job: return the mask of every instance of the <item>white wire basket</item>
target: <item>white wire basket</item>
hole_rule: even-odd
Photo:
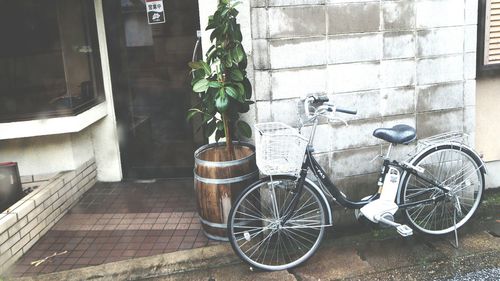
[[[297,175],[300,171],[306,148],[308,143],[308,139],[301,135],[298,130],[280,122],[271,122],[267,123],[254,124],[257,131],[256,138],[256,159],[257,165],[262,173],[268,175],[289,174],[293,174]]]

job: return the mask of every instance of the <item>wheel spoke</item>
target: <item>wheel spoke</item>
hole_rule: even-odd
[[[444,234],[454,230],[453,211],[459,208],[462,210],[462,215],[457,211],[457,227],[462,226],[472,215],[478,206],[484,185],[483,179],[480,171],[481,167],[477,165],[470,155],[464,151],[464,148],[451,145],[435,149],[429,150],[411,164],[421,167],[425,169],[424,174],[441,186],[449,191],[442,191],[426,182],[413,175],[408,175],[401,193],[403,197],[401,202],[406,203],[422,201],[434,198],[441,198],[440,201],[436,201],[432,204],[422,204],[406,208],[404,213],[409,220],[410,224],[419,230],[431,234]],[[458,200],[455,206],[454,200]]]
[[[242,258],[253,266],[264,269],[270,270],[285,269],[296,265],[310,256],[314,252],[323,236],[326,216],[321,200],[313,190],[306,184],[299,195],[297,204],[290,218],[281,226],[281,220],[295,197],[292,192],[295,186],[295,180],[286,178],[286,180],[279,180],[272,182],[263,182],[246,190],[239,200],[234,205],[234,210],[231,211],[229,220],[230,236],[230,241],[236,251]]]

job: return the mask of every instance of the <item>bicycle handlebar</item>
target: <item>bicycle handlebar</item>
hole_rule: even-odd
[[[357,114],[357,110],[336,107],[336,112],[339,112],[348,114],[355,115]]]
[[[323,106],[323,104],[327,103],[329,100],[329,98],[325,96],[320,96],[318,97],[314,96],[310,96],[304,100],[304,107],[306,115],[307,116],[311,116],[310,112],[309,111],[309,105],[312,104],[319,104]],[[325,105],[329,107],[328,110],[329,112],[333,112],[333,111],[347,114],[356,115],[358,110],[354,109],[353,109],[338,107],[333,104],[327,104]]]

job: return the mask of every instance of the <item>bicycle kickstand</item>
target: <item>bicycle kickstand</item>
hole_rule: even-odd
[[[453,244],[450,240],[450,244],[455,248],[458,249],[459,247],[458,235],[456,221],[456,212],[457,212],[455,208],[454,211],[454,217],[453,215],[454,223],[454,230],[455,244]]]

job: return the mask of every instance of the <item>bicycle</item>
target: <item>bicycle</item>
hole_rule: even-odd
[[[401,236],[411,236],[414,229],[425,234],[442,235],[454,232],[458,243],[456,231],[468,221],[477,209],[482,199],[485,184],[484,177],[486,171],[481,157],[464,142],[464,133],[446,133],[418,141],[416,152],[406,161],[400,162],[390,159],[391,148],[395,145],[413,143],[416,139],[416,130],[409,125],[397,125],[391,128],[378,128],[372,135],[390,143],[387,153],[381,156],[383,160],[378,186],[378,192],[359,201],[351,201],[331,181],[313,155],[313,141],[319,120],[324,118],[329,121],[340,121],[348,125],[344,119],[337,117],[335,113],[357,114],[356,110],[341,108],[329,102],[328,98],[310,96],[304,100],[304,109],[307,119],[298,130],[281,123],[263,123],[254,125],[258,131],[256,139],[257,164],[261,172],[267,176],[248,186],[237,198],[229,214],[227,232],[232,248],[238,256],[252,267],[270,271],[287,269],[297,266],[312,256],[319,246],[326,228],[333,225],[331,204],[336,203],[346,208],[355,209],[359,215],[374,223],[396,228]],[[394,214],[400,209],[408,225],[394,222]],[[309,138],[302,136],[299,131],[306,125],[313,125]],[[317,184],[307,177],[309,169],[318,180]]]

